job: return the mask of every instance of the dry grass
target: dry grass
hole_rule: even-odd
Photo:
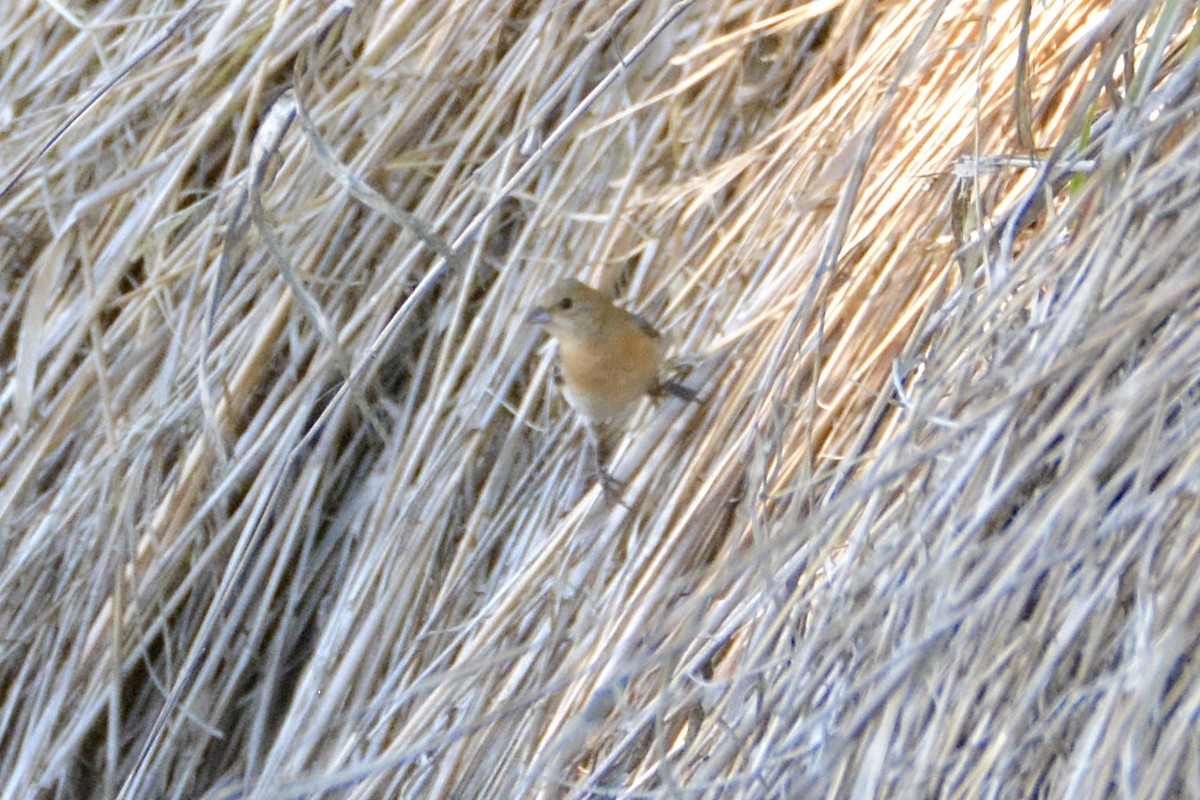
[[[1176,2],[857,2],[435,3],[387,0],[359,4],[113,1],[14,3],[0,11],[0,160],[4,301],[0,311],[0,772],[4,798],[567,797],[1200,797],[1199,571],[1200,185],[1194,7]],[[521,320],[543,285],[568,273],[616,291],[666,330],[706,403],[646,406],[613,457],[629,508],[605,503],[580,458],[581,434],[549,381],[551,355]]]

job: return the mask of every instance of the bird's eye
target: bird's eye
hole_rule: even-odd
[[[573,300],[569,297],[564,297],[559,301],[558,306],[561,310],[566,311],[571,309],[573,305]]]

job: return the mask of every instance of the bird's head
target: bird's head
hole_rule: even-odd
[[[538,304],[527,317],[528,322],[539,325],[556,338],[592,336],[600,332],[612,305],[600,292],[574,279],[566,279],[558,282],[542,295]]]

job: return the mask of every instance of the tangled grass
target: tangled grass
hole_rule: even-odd
[[[767,2],[291,3],[26,0],[0,10],[0,237],[5,291],[0,316],[0,772],[4,798],[581,797],[1200,797],[1197,547],[1200,361],[1196,7],[1178,2]],[[551,354],[521,320],[544,285],[578,275],[655,319],[704,404],[648,403],[620,438],[611,469],[627,481],[623,505],[605,502],[580,457],[582,435],[551,384]]]

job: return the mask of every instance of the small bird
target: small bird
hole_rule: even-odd
[[[664,345],[661,335],[643,318],[618,307],[598,291],[574,279],[564,279],[551,287],[528,316],[528,322],[539,325],[557,340],[562,392],[572,408],[582,416],[594,449],[596,467],[605,493],[618,495],[622,484],[606,471],[597,426],[622,420],[642,397],[668,394],[687,400],[697,400],[696,393],[680,383],[661,379]]]

